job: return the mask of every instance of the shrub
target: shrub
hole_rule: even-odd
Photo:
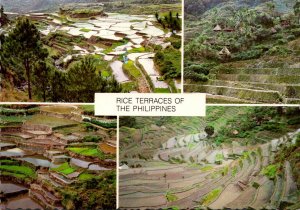
[[[205,132],[206,132],[208,136],[212,136],[214,133],[214,127],[209,125],[205,127]]]
[[[250,50],[241,52],[236,55],[235,54],[235,59],[238,60],[243,60],[254,59],[258,58],[262,55],[263,51],[264,50],[258,49],[252,49]]]
[[[101,141],[102,139],[102,137],[98,136],[85,136],[83,139],[84,142],[96,142],[97,143]]]

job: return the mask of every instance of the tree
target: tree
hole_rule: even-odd
[[[300,0],[298,0],[294,6],[293,9],[294,7],[294,12],[297,17],[298,15],[299,25],[300,23]]]
[[[9,20],[7,16],[4,12],[3,4],[2,6],[1,4],[0,13],[0,25],[1,27],[7,24],[8,22],[9,24]]]
[[[157,11],[155,14],[155,16],[157,21],[159,22],[159,15]]]
[[[272,16],[274,16],[275,6],[276,5],[272,2],[268,2],[267,5],[268,8]]]
[[[52,69],[43,61],[40,61],[36,63],[34,67],[34,78],[33,83],[34,83],[37,94],[38,94],[42,95],[44,103],[45,101],[46,103],[47,95],[47,90],[49,90],[51,78]],[[54,77],[53,79],[55,79]]]
[[[16,25],[8,35],[8,36],[5,40],[4,44],[2,45],[2,49],[6,54],[5,58],[7,62],[6,63],[9,67],[17,72],[21,70],[25,73],[25,77],[28,85],[28,95],[30,101],[32,98],[32,86],[31,88],[32,71],[35,63],[39,61],[43,61],[48,55],[47,49],[42,48],[42,43],[40,38],[40,34],[38,30],[33,23],[32,23],[26,18],[21,18],[17,20]]]
[[[69,95],[67,93],[67,74],[56,69],[55,70],[51,75],[50,83],[51,99],[54,102],[63,101],[67,101],[64,99],[68,98],[65,96]]]
[[[206,132],[208,136],[212,136],[214,133],[214,127],[213,126],[209,126],[209,125],[205,127],[205,132]]]
[[[97,73],[96,69],[95,60],[92,56],[86,56],[79,62],[69,69],[67,74],[68,94],[66,97],[68,97],[68,101],[83,102],[94,102],[94,93],[99,92],[119,92],[122,90],[120,85],[114,78],[110,79],[106,79],[102,78],[101,73]]]

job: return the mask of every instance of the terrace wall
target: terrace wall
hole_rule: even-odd
[[[63,119],[67,119],[81,122],[82,120],[81,115],[69,114],[58,113],[52,112],[41,110],[40,113],[41,114],[46,116],[59,118]]]
[[[52,132],[52,128],[51,127],[46,125],[30,124],[24,123],[22,126],[22,130],[24,130],[39,131]]]

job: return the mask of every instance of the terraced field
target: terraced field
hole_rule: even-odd
[[[214,103],[212,102],[227,103],[231,102],[240,103],[272,103],[276,104],[281,103],[295,104],[299,103],[300,98],[299,94],[300,90],[299,81],[299,74],[300,68],[284,67],[286,68],[228,68],[224,67],[217,70],[210,75],[212,79],[209,82],[201,84],[189,84],[185,85],[185,91],[190,92],[199,92],[208,93],[208,102]]]
[[[115,199],[116,193],[115,184],[115,176],[116,132],[115,128],[100,127],[98,124],[112,125],[116,119],[95,118],[89,115],[84,115],[84,107],[72,106],[48,106],[29,108],[31,107],[16,107],[10,108],[6,106],[1,108],[0,153],[0,161],[1,181],[8,184],[1,186],[1,208],[6,209],[28,208],[61,209],[76,209],[75,205],[84,208],[115,208]],[[103,187],[84,188],[85,184],[91,180]],[[97,197],[98,201],[87,203],[83,200],[91,196]],[[104,188],[109,194],[109,199],[104,203],[101,199],[106,199],[104,194],[98,192],[103,192]],[[79,193],[79,202],[67,195]],[[24,120],[23,115],[32,115],[28,120]],[[7,116],[3,122],[2,116]],[[9,122],[13,118],[13,123]]]
[[[255,144],[246,144],[242,142],[228,143],[217,146],[204,130],[199,133],[178,135],[165,140],[161,139],[161,145],[154,150],[154,144],[148,143],[148,148],[153,154],[152,158],[145,155],[147,146],[143,147],[140,155],[130,156],[132,150],[124,150],[121,146],[120,155],[120,208],[129,209],[149,209],[166,208],[185,209],[189,208],[212,209],[286,209],[288,205],[290,209],[297,209],[299,194],[298,182],[291,164],[295,164],[294,159],[288,158],[278,159],[286,148],[294,148],[292,153],[296,154],[299,149],[298,143],[300,134],[299,124],[290,128],[288,132],[270,140],[266,139]],[[124,139],[121,131],[120,136],[120,145]],[[225,128],[223,127],[218,132]]]
[[[67,75],[71,67],[75,65],[81,60],[86,57],[92,57],[96,71],[104,80],[113,81],[118,85],[120,84],[118,92],[179,92],[181,85],[180,57],[181,53],[180,49],[181,39],[181,30],[173,31],[160,24],[155,16],[155,12],[150,15],[146,12],[135,15],[120,13],[112,13],[103,11],[103,4],[96,4],[95,14],[91,3],[74,5],[65,11],[62,6],[61,10],[54,12],[19,14],[14,14],[11,18],[11,26],[7,26],[0,32],[5,34],[12,29],[16,20],[15,17],[24,16],[33,22],[40,33],[43,46],[49,53],[49,61],[55,70],[59,71],[60,74]],[[3,91],[0,95],[0,100],[5,101],[22,101],[26,100],[27,85],[25,80],[23,84],[14,84],[4,77],[2,81],[6,84]],[[172,62],[178,75],[174,77],[165,76],[166,72],[163,68],[162,63],[155,62],[155,55],[162,52],[167,49],[172,51],[176,56],[172,56]],[[181,25],[181,15],[170,10],[166,12],[171,14]],[[33,100],[37,101],[39,96],[35,96]],[[58,101],[66,101],[64,98]],[[75,12],[83,12],[78,14]],[[110,87],[102,87],[108,89]]]

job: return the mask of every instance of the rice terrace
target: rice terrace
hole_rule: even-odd
[[[7,209],[103,209],[116,209],[116,118],[106,118],[94,117],[93,106],[54,105],[50,106],[22,105],[1,105],[0,110],[0,200],[0,209]]]
[[[300,0],[257,0],[253,1],[239,0],[185,0],[185,59],[184,75],[185,79],[184,92],[196,92],[207,93],[207,102],[212,103],[236,103],[295,104],[299,104],[300,98],[300,18]]]
[[[158,1],[154,4],[150,1],[127,0],[122,3],[115,1],[98,3],[90,1],[86,3],[61,3],[67,1],[53,2],[53,7],[33,8],[29,6],[32,0],[18,3],[24,4],[24,11],[14,3],[4,0],[1,10],[1,28],[0,32],[2,45],[1,58],[1,82],[2,90],[0,94],[0,101],[40,101],[63,102],[93,102],[94,92],[161,92],[168,93],[181,91],[181,1],[168,0],[163,4]]]
[[[251,209],[299,209],[299,168],[300,112],[299,108],[278,107],[208,107],[206,118],[170,117],[138,117],[132,118],[122,117],[120,123],[120,181],[119,188],[121,209]]]

